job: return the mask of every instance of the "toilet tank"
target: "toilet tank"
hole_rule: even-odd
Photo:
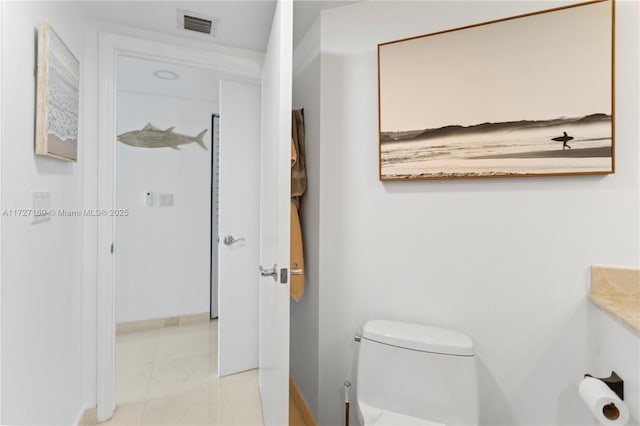
[[[359,405],[388,410],[448,425],[478,425],[478,397],[476,363],[471,339],[461,332],[437,327],[383,320],[374,320],[366,323],[363,330],[359,351],[357,374],[357,397]]]

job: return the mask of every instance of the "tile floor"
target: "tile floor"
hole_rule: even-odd
[[[167,425],[177,426],[214,425],[263,425],[257,370],[253,370],[222,378],[217,377],[217,320],[213,321],[119,334],[116,340],[116,393],[117,409],[112,419],[100,425]]]

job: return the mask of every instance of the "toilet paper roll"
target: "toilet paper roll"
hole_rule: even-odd
[[[586,377],[581,382],[579,386],[579,393],[582,399],[602,425],[625,425],[629,419],[629,410],[625,403],[601,380],[591,377]]]

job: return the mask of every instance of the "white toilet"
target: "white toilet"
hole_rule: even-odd
[[[472,341],[468,336],[458,331],[424,325],[382,320],[373,320],[366,323],[361,335],[357,375],[357,399],[359,420],[364,426],[382,425],[397,426],[420,425],[478,425],[478,396],[476,367]]]

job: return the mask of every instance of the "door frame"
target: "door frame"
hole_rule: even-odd
[[[98,210],[107,212],[115,208],[116,134],[117,68],[118,56],[128,56],[159,61],[176,63],[218,70],[221,76],[225,75],[259,81],[261,74],[264,55],[248,50],[223,47],[212,44],[205,49],[181,46],[167,43],[100,31],[98,35],[98,171],[97,188]],[[96,394],[97,404],[97,417],[99,421],[105,421],[112,417],[115,407],[115,259],[112,253],[112,244],[116,243],[115,226],[115,217],[101,214],[98,218],[97,247],[97,334],[96,338],[97,354],[96,362],[97,384]]]
[[[4,123],[4,102],[5,98],[3,96],[4,92],[3,81],[3,63],[2,52],[5,51],[3,43],[4,13],[4,2],[0,1],[0,123]],[[2,171],[3,161],[2,149],[5,140],[4,133],[5,126],[3,124],[0,128],[0,194],[3,187]],[[1,360],[2,348],[2,339],[1,326],[0,328],[0,425],[2,422],[2,364]],[[2,318],[2,281],[0,273],[0,318]],[[0,269],[1,271],[2,253],[2,238],[0,238]],[[2,234],[2,222],[0,219],[0,237]],[[2,198],[0,195],[0,207],[2,207]]]
[[[219,207],[219,137],[220,113],[211,114],[211,199],[210,220],[211,224],[210,247],[210,256],[211,260],[210,269],[210,295],[209,299],[210,303],[210,308],[209,313],[210,319],[218,319],[218,308],[215,306],[215,317],[214,314],[214,293],[215,295],[215,304],[218,304],[218,287],[219,281],[217,276],[219,260],[219,215],[218,211]]]

